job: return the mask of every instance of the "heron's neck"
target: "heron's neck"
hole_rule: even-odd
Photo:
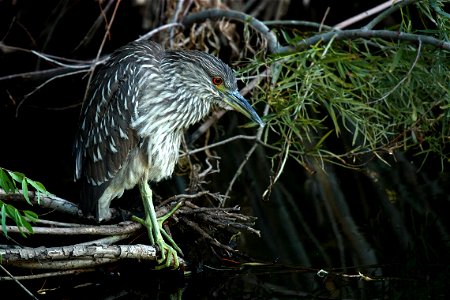
[[[181,139],[185,129],[198,122],[210,112],[211,108],[210,102],[206,99],[192,98],[187,97],[183,98],[178,95],[178,98],[159,98],[165,100],[153,101],[157,98],[147,98],[141,107],[141,115],[137,116],[133,122],[133,127],[137,132],[142,142],[145,146],[148,163],[152,167],[147,177],[149,180],[158,181],[171,175],[178,160]]]

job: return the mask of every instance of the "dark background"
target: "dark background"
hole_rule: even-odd
[[[262,239],[247,235],[243,242],[243,253],[259,261],[276,265],[269,268],[253,269],[248,272],[218,272],[203,267],[185,289],[186,298],[258,298],[343,297],[360,298],[395,297],[399,299],[442,299],[447,292],[443,288],[448,282],[448,222],[449,202],[447,173],[441,171],[438,157],[431,157],[425,167],[418,171],[419,160],[408,153],[399,153],[389,161],[392,169],[374,160],[368,168],[379,176],[377,185],[367,173],[327,166],[328,178],[311,175],[295,162],[289,162],[269,201],[262,201],[260,196],[267,186],[272,169],[263,149],[259,149],[245,169],[234,189],[232,197],[247,212],[258,217],[257,228],[263,232]],[[83,74],[54,80],[27,97],[35,88],[56,74],[30,76],[26,75],[6,80],[7,76],[52,68],[54,65],[27,52],[10,49],[0,54],[0,167],[22,172],[31,178],[42,182],[49,191],[70,201],[77,202],[78,192],[73,176],[72,146],[87,80]],[[84,40],[90,28],[101,12],[97,1],[0,1],[0,42],[6,45],[77,60],[94,59],[104,34],[103,24],[88,40]],[[136,291],[139,280],[129,282],[112,270],[102,270],[102,275],[83,279],[67,278],[55,285],[65,288],[49,294],[48,298],[77,298],[98,293],[100,298],[113,295],[118,298],[124,289],[129,298],[163,298],[184,284],[183,279],[158,277],[145,273],[141,275],[148,279],[147,285],[139,285],[142,290]],[[334,25],[383,1],[314,1],[307,7],[300,1],[292,1],[283,19],[305,20],[320,22],[326,10],[330,8],[325,24]],[[142,8],[133,5],[134,1],[122,1],[109,37],[104,45],[104,55],[147,32],[142,26]],[[333,224],[321,200],[333,199],[347,204],[361,234],[370,246],[365,250],[353,240],[345,239],[340,246],[331,228]],[[221,174],[211,185],[210,190],[224,192],[229,181],[243,157],[251,146],[250,142],[241,141],[226,145],[217,150],[221,160]],[[357,270],[366,270],[367,274],[385,276],[386,282],[369,283],[355,280],[346,281],[341,278],[323,279],[314,275],[320,268],[330,268],[340,272],[357,274]],[[218,140],[240,133],[250,134],[253,129],[236,129],[246,120],[228,112],[216,127]],[[174,178],[157,186],[155,191],[163,196],[184,192]],[[86,289],[73,289],[82,281],[99,282]],[[365,251],[374,252],[376,259],[372,259]],[[315,237],[321,248],[310,238]],[[337,296],[332,293],[337,290],[341,292]],[[341,265],[343,256],[346,264]],[[370,267],[359,269],[361,265]],[[400,20],[390,19],[394,23]]]

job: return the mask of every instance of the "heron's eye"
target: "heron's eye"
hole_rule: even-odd
[[[216,77],[218,76],[212,78],[212,83],[217,86],[221,86],[219,85],[223,84],[223,79],[220,77]]]

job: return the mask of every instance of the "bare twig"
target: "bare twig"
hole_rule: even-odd
[[[321,32],[323,27],[324,22],[325,24],[326,17],[327,17],[330,10],[330,7],[327,7],[327,8],[322,19],[320,23],[319,30],[317,31]]]
[[[405,2],[402,0],[389,0],[370,9],[364,12],[359,14],[339,23],[334,26],[337,29],[342,29],[360,21],[375,14],[388,8],[400,2]]]
[[[73,49],[74,52],[78,50],[85,42],[93,38],[94,35],[104,20],[106,23],[105,12],[107,12],[111,9],[112,5],[115,1],[116,0],[110,0],[102,9],[102,13],[99,15],[90,28],[87,33],[77,46]]]
[[[244,167],[255,150],[259,143],[255,143],[245,156],[244,160],[242,162],[235,173],[235,174],[230,182],[226,192],[224,195],[228,197],[229,193],[230,193],[235,182],[240,175]],[[262,128],[259,128],[255,137],[255,141],[260,141],[263,133],[264,128],[260,127]],[[266,105],[264,113],[264,115],[267,115],[269,109],[269,105]],[[225,206],[225,202],[221,202],[221,207]]]
[[[98,271],[94,268],[86,268],[86,269],[64,270],[62,271],[48,272],[37,274],[29,275],[15,276],[11,278],[12,277],[0,277],[0,281],[17,280],[34,280],[38,279],[54,277],[58,277],[70,275],[77,275],[81,273],[85,273]],[[0,264],[0,268],[4,268],[1,266]]]
[[[401,0],[403,1],[399,1],[394,5],[392,5],[392,6],[381,13],[376,17],[373,19],[366,25],[361,29],[365,29],[363,30],[371,29],[388,16],[390,15],[397,10],[403,7],[412,3],[417,2],[417,0]]]
[[[76,227],[65,227],[61,228],[53,227],[43,227],[33,226],[33,234],[54,235],[121,235],[134,233],[142,228],[142,225],[138,223],[129,221],[125,221],[118,224],[110,225],[103,225],[91,226],[87,225]],[[18,233],[22,231],[16,226],[5,226],[8,233]],[[0,233],[3,233],[3,228],[0,227]]]
[[[98,239],[89,241],[87,242],[78,243],[75,245],[111,245],[119,242],[120,241],[127,239],[133,236],[133,234],[124,234],[122,235],[116,235],[110,236],[103,238]]]
[[[11,46],[7,45],[0,41],[0,48],[4,53],[19,52],[24,52],[28,53],[33,54],[47,61],[69,68],[76,68],[76,69],[84,67],[90,67],[92,63],[94,63],[97,61],[103,61],[106,59],[96,60],[80,60],[62,57],[49,54],[34,50],[19,47]],[[65,64],[62,62],[68,62]],[[66,64],[68,63],[73,63],[71,64]]]
[[[200,192],[193,194],[181,194],[175,195],[161,202],[158,206],[159,207],[165,206],[166,205],[175,200],[179,200],[177,201],[188,199],[193,199],[198,198],[202,196],[207,195],[215,197],[218,197],[219,194],[217,193],[212,193],[208,191],[200,191]]]
[[[31,297],[34,299],[38,300],[38,298],[32,294],[20,281],[19,283],[19,279],[11,274],[9,271],[0,264],[0,269],[1,269],[10,277],[0,277],[0,281],[4,279],[3,278],[12,280],[22,289]]]
[[[106,32],[105,33],[101,43],[99,47],[95,61],[98,61],[102,52],[104,46],[106,42],[106,40],[110,33],[111,27],[114,21],[119,6],[121,2],[121,0],[117,0],[116,5],[113,11],[110,22],[106,22],[107,24]],[[94,72],[96,66],[97,65],[93,64],[90,69],[90,75],[88,80],[83,102],[86,100],[88,91],[89,91],[89,86],[91,82]],[[105,22],[106,20],[106,15],[105,17]]]
[[[179,23],[169,23],[171,24],[166,24],[158,27],[143,35],[136,40],[138,41],[145,40],[149,39],[154,35],[164,30],[166,30],[175,27],[183,27],[183,24]]]
[[[228,143],[234,141],[241,139],[250,140],[258,140],[258,137],[256,136],[241,135],[237,135],[230,138],[202,147],[187,151],[187,152],[181,154],[180,157],[190,155],[204,151],[208,149],[211,149]]]
[[[261,197],[265,200],[269,199],[269,197],[271,193],[273,187],[280,177],[286,165],[290,152],[290,143],[288,142],[287,141],[286,145],[282,151],[283,152],[284,152],[283,158],[275,175],[276,176],[270,176],[270,183],[269,185],[263,193]],[[285,140],[290,141],[291,139],[292,132],[290,129],[287,134],[288,138]]]
[[[52,55],[44,54],[38,51],[32,50],[30,50],[31,53],[49,62],[62,67],[74,69],[84,69],[91,66],[93,62],[98,61],[98,59],[87,64],[85,63],[74,64],[70,64],[64,63],[59,61],[60,57],[56,57]]]
[[[45,86],[51,82],[57,79],[78,74],[88,72],[85,70],[77,70],[79,71],[75,71],[66,73],[59,75],[54,76],[44,82],[33,89],[32,91],[25,95],[24,96],[20,102],[18,104],[16,108],[16,117],[18,116],[19,110],[21,106],[22,106],[26,99]]]

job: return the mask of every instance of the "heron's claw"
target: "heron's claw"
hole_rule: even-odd
[[[175,270],[179,268],[179,261],[177,251],[169,245],[163,240],[157,244],[161,252],[161,258],[157,260],[158,265],[154,268],[158,270],[169,268],[171,268]]]
[[[132,217],[132,220],[138,222],[147,228],[150,241],[152,244],[158,247],[161,253],[161,257],[157,261],[158,265],[155,269],[159,270],[170,267],[173,269],[177,269],[179,265],[178,253],[183,254],[180,248],[176,244],[169,234],[166,232],[162,226],[163,222],[168,218],[166,215],[158,219],[157,228],[154,228],[147,218],[145,220],[135,216]],[[165,238],[168,242],[166,244]]]

